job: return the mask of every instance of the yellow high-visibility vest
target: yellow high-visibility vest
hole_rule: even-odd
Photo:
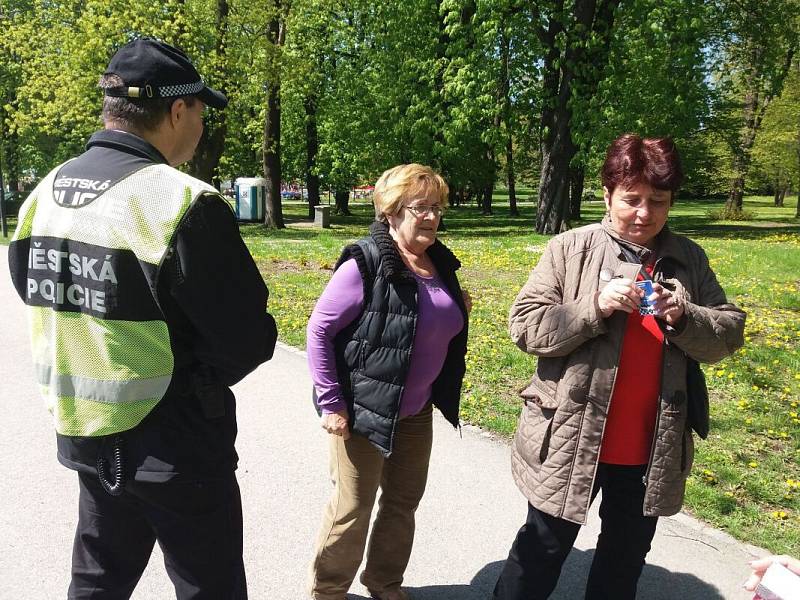
[[[175,230],[192,203],[202,194],[217,192],[210,186],[167,165],[155,164],[141,169],[93,197],[68,200],[54,195],[53,184],[60,166],[43,179],[21,207],[18,225],[9,248],[10,271],[18,292],[28,307],[34,366],[40,388],[60,434],[70,436],[101,436],[128,430],[138,425],[163,397],[171,381],[174,365],[168,328],[157,300],[158,273],[170,250]]]

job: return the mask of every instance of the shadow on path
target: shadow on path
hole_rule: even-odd
[[[725,600],[716,587],[702,581],[692,574],[671,572],[659,566],[646,565],[639,582],[637,597],[646,600],[673,600],[677,598],[684,598],[690,600]],[[408,591],[412,600],[490,600],[491,594],[503,565],[502,560],[484,566],[473,578],[469,585],[458,584],[403,588]],[[583,551],[574,549],[571,553],[564,565],[558,586],[549,600],[577,600],[583,598],[586,580],[593,556],[594,550]],[[348,600],[370,600],[364,596],[348,594]]]

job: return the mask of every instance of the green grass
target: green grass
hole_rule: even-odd
[[[694,470],[688,485],[686,507],[696,515],[746,541],[774,551],[800,555],[800,315],[800,222],[793,218],[795,207],[775,208],[770,197],[748,197],[744,207],[756,213],[753,222],[710,222],[708,212],[721,206],[721,202],[678,200],[669,220],[672,230],[689,235],[706,249],[715,272],[730,298],[748,312],[746,347],[732,357],[706,369],[711,395],[712,432],[707,442],[698,441]],[[473,205],[452,209],[446,216],[447,231],[441,233],[442,240],[456,252],[463,264],[460,279],[473,296],[468,363],[463,399],[463,419],[507,437],[513,433],[520,407],[517,391],[526,384],[535,367],[535,359],[520,352],[507,337],[508,308],[539,257],[548,238],[531,233],[535,208],[531,202],[520,202],[522,217],[511,217],[505,204],[508,195],[498,192],[494,217],[482,217]],[[364,235],[373,216],[370,204],[353,203],[354,217],[333,217],[330,231],[309,227],[304,203],[285,203],[286,230],[273,231],[258,225],[241,225],[241,231],[270,288],[270,310],[277,320],[282,341],[301,348],[305,346],[305,325],[318,297],[328,280],[343,245]],[[584,205],[583,224],[599,220],[605,208],[600,201]]]

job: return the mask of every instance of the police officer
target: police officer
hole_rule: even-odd
[[[69,599],[130,597],[158,540],[178,598],[239,599],[247,597],[242,555],[241,497],[234,472],[237,466],[235,400],[229,388],[272,355],[277,335],[274,319],[266,312],[268,291],[240,235],[231,210],[214,188],[173,168],[191,159],[203,130],[204,108],[223,109],[227,103],[225,95],[206,86],[185,53],[155,39],[142,38],[119,48],[99,82],[105,93],[103,116],[105,129],[92,135],[83,154],[57,167],[42,180],[23,205],[8,256],[16,290],[28,306],[35,370],[40,388],[54,416],[59,462],[78,472],[80,492],[78,525],[73,550]]]

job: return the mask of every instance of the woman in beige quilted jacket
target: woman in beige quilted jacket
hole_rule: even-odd
[[[587,583],[586,600],[632,600],[659,518],[679,512],[693,456],[692,432],[687,423],[686,359],[713,363],[731,354],[743,344],[744,312],[728,302],[701,248],[687,238],[673,234],[665,224],[683,175],[677,149],[669,138],[645,139],[630,134],[619,137],[609,147],[602,173],[607,214],[602,222],[566,232],[552,239],[510,310],[510,333],[521,350],[539,357],[535,376],[522,394],[525,403],[512,450],[513,476],[529,503],[527,521],[519,530],[493,594],[496,600],[546,600],[557,584],[560,571],[597,492],[603,490],[600,511],[602,525]]]

